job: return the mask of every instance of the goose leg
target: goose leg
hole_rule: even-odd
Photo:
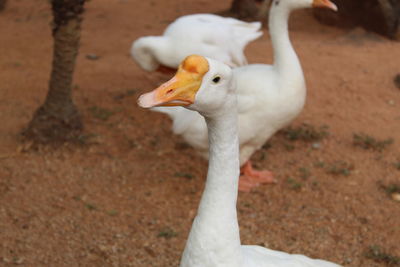
[[[250,161],[247,161],[241,168],[241,175],[239,181],[239,191],[244,192],[250,192],[252,188],[259,186],[259,184],[268,183],[275,183],[276,181],[273,176],[273,173],[267,170],[260,171],[254,170]]]

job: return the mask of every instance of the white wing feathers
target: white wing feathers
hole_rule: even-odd
[[[215,51],[223,50],[219,53],[228,53],[230,58],[230,62],[225,62],[233,67],[238,66],[246,65],[247,61],[243,51],[246,45],[250,42],[260,37],[263,33],[261,30],[261,22],[254,22],[250,23],[231,18],[226,18],[211,14],[195,14],[181,17],[169,26],[164,33],[165,36],[170,36],[174,38],[181,38],[185,36],[198,44],[201,43],[205,46],[213,46]],[[217,55],[213,56],[209,55],[205,55],[215,59],[219,59]]]

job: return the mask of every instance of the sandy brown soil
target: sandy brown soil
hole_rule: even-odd
[[[58,150],[43,149],[36,152],[22,152],[16,137],[45,97],[50,69],[52,42],[49,25],[52,18],[47,0],[12,0],[0,17],[0,173],[0,266],[177,266],[203,188],[207,162],[170,131],[171,123],[164,115],[137,108],[136,101],[137,96],[169,78],[159,74],[149,74],[139,69],[128,55],[131,41],[140,36],[161,33],[163,28],[176,17],[189,13],[218,12],[228,8],[230,1],[177,1],[96,0],[88,2],[82,35],[82,45],[75,76],[75,99],[84,117],[88,147],[80,148],[66,146]],[[394,256],[400,256],[400,203],[393,200],[378,184],[400,183],[400,172],[393,164],[400,161],[400,90],[395,87],[393,79],[400,70],[400,44],[358,30],[344,31],[318,24],[307,11],[295,13],[291,20],[291,36],[302,63],[309,90],[306,108],[292,126],[297,127],[305,122],[315,126],[328,125],[330,134],[317,144],[301,141],[288,141],[281,133],[271,139],[271,148],[261,150],[253,156],[257,166],[273,170],[280,183],[260,187],[250,194],[240,193],[238,207],[243,244],[259,244],[275,249],[327,259],[349,266],[387,266],[364,256],[370,246],[375,245]],[[267,35],[250,45],[246,51],[250,62],[271,63],[270,39]],[[380,152],[353,146],[353,133],[366,133],[380,140],[394,138],[394,143]],[[332,164],[339,161],[352,166],[350,175],[331,174]],[[98,54],[99,60],[87,60],[86,54]]]

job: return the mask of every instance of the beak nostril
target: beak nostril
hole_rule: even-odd
[[[169,94],[173,92],[174,90],[175,89],[170,89],[165,93],[168,94]]]

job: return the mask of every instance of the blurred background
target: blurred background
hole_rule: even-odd
[[[165,115],[141,109],[135,104],[139,95],[154,88],[172,76],[167,74],[146,72],[137,66],[129,54],[131,42],[142,36],[162,34],[165,27],[180,16],[196,13],[211,13],[235,16],[241,19],[267,21],[269,2],[249,0],[197,1],[171,0],[160,1],[116,0],[67,1],[27,0],[0,0],[0,215],[0,266],[177,266],[203,189],[208,163],[171,130],[171,122]],[[400,51],[399,35],[400,3],[395,0],[334,1],[340,10],[336,13],[320,10],[298,10],[291,15],[289,26],[291,40],[302,65],[308,89],[306,105],[300,116],[287,128],[277,134],[252,157],[257,167],[273,170],[278,184],[260,186],[251,193],[239,193],[238,211],[242,242],[329,260],[348,266],[399,266],[400,156]],[[248,45],[245,52],[249,63],[272,64],[273,54],[268,29],[265,24],[263,36]],[[75,22],[69,30],[62,26],[71,19]],[[59,52],[53,55],[53,44]],[[68,36],[60,34],[65,29]]]

